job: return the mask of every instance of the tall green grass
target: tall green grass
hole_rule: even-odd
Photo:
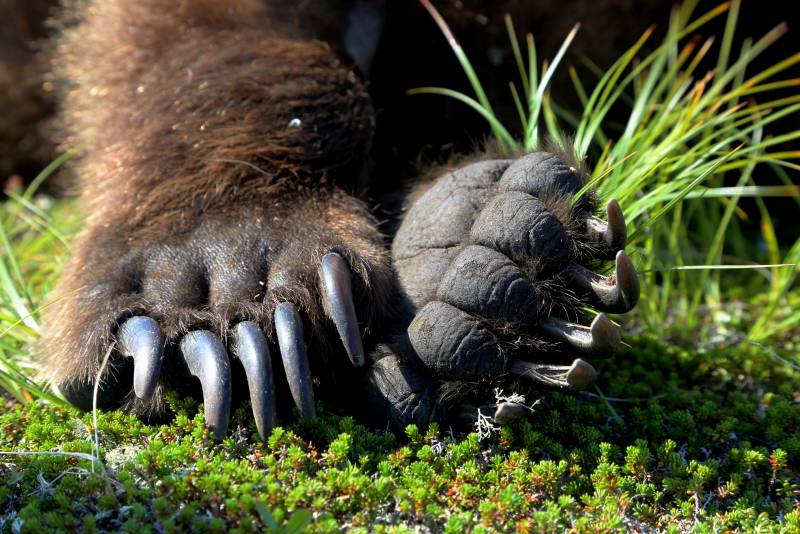
[[[77,227],[78,220],[74,210],[69,210],[69,203],[54,203],[49,197],[41,196],[35,198],[34,194],[40,186],[70,155],[66,154],[55,160],[36,177],[27,189],[20,191],[8,190],[4,192],[11,198],[3,202],[0,219],[0,388],[21,402],[28,402],[36,398],[43,398],[57,404],[64,404],[63,400],[36,380],[35,347],[40,334],[40,312],[47,304],[41,304],[51,288],[60,269],[59,259],[65,257],[68,247],[68,238]]]
[[[421,0],[447,38],[474,91],[475,98],[446,88],[426,87],[411,90],[410,94],[434,94],[457,98],[487,119],[494,139],[507,151],[539,149],[549,140],[572,150],[577,159],[591,162],[592,178],[584,190],[595,187],[602,200],[619,199],[629,225],[629,246],[644,282],[638,317],[650,331],[697,337],[715,311],[724,309],[729,292],[725,283],[733,269],[738,282],[752,287],[755,320],[746,333],[749,340],[759,342],[800,324],[800,310],[792,310],[786,300],[795,283],[800,259],[800,238],[793,243],[779,243],[765,197],[792,196],[800,207],[800,187],[796,182],[800,149],[786,147],[800,137],[800,131],[769,137],[764,134],[775,121],[800,113],[800,79],[778,77],[800,61],[800,52],[759,72],[751,73],[753,61],[788,30],[783,23],[757,41],[745,40],[741,50],[732,50],[741,0],[725,3],[695,18],[698,0],[688,0],[674,8],[664,40],[645,55],[644,50],[654,31],[650,28],[604,73],[589,63],[592,82],[584,83],[575,68],[562,66],[564,56],[580,27],[576,24],[551,62],[539,62],[533,36],[527,35],[522,47],[510,18],[505,19],[520,80],[509,84],[510,96],[518,113],[519,127],[512,130],[497,116],[465,52],[429,0]],[[559,105],[548,89],[554,75],[566,71],[583,110],[575,112]],[[758,208],[764,253],[757,244],[744,242],[741,229],[751,222],[738,204],[743,197],[753,197]],[[728,16],[719,47],[713,37],[702,41],[692,38],[707,22],[724,15]],[[783,185],[761,185],[757,177],[767,175],[779,177]],[[609,118],[612,113],[628,117],[624,124],[616,124]],[[765,283],[742,273],[765,274]],[[699,70],[710,62],[715,66],[706,73]]]

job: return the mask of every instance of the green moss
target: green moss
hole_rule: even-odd
[[[177,415],[168,426],[149,426],[119,412],[100,413],[98,419],[102,464],[71,456],[3,456],[0,465],[0,532],[34,532],[83,530],[245,532],[274,527],[285,532],[334,532],[346,527],[362,532],[406,532],[420,525],[447,532],[506,530],[624,530],[632,528],[693,529],[698,531],[769,529],[793,532],[800,528],[798,458],[800,411],[797,370],[748,345],[691,352],[670,347],[658,340],[640,336],[629,351],[606,363],[599,386],[605,396],[548,394],[529,419],[482,442],[473,434],[451,436],[449,429],[408,427],[404,436],[371,431],[351,419],[324,414],[316,420],[277,427],[266,443],[259,443],[246,409],[237,410],[228,439],[218,444],[210,440],[196,402],[174,398],[169,401]],[[11,402],[0,418],[0,449],[8,451],[65,451],[92,454],[93,435],[92,416],[40,402],[25,406]]]

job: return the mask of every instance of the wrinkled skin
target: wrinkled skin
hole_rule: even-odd
[[[399,342],[384,347],[370,374],[372,402],[381,405],[397,426],[412,421],[422,424],[463,413],[464,398],[484,394],[476,402],[490,402],[492,387],[506,387],[518,378],[535,386],[581,390],[591,385],[597,373],[582,358],[610,357],[621,341],[618,329],[603,313],[596,317],[589,328],[571,322],[580,319],[579,307],[588,305],[604,311],[624,312],[634,308],[639,296],[638,280],[624,251],[626,233],[621,211],[614,200],[607,207],[609,223],[593,217],[593,202],[586,196],[571,206],[570,201],[583,184],[576,172],[553,154],[538,152],[514,160],[491,160],[469,165],[441,177],[409,209],[393,244],[393,258],[403,290],[413,304],[414,318]],[[596,275],[583,265],[616,257],[616,274],[609,278]],[[502,403],[489,411],[496,418],[519,412]]]
[[[108,0],[79,11],[61,39],[59,74],[72,84],[62,98],[66,143],[82,151],[77,167],[88,218],[54,294],[62,298],[46,310],[43,371],[75,405],[90,410],[94,385],[99,378],[99,405],[156,417],[165,413],[164,393],[171,390],[203,399],[206,422],[216,439],[225,436],[233,403],[249,398],[259,435],[267,437],[280,410],[314,418],[317,398],[332,408],[370,417],[378,426],[470,419],[481,408],[499,423],[511,423],[525,412],[509,401],[496,404],[491,389],[587,388],[597,373],[583,358],[609,357],[620,342],[617,327],[602,313],[587,327],[579,326],[584,305],[617,314],[632,309],[638,298],[638,282],[625,252],[625,225],[620,208],[613,200],[600,220],[591,194],[572,202],[586,178],[560,158],[542,151],[514,160],[488,160],[463,167],[419,187],[390,248],[360,186],[369,179],[368,150],[376,117],[364,84],[331,47],[318,41],[308,27],[297,33],[274,22],[273,2],[242,0],[223,5],[210,0],[125,2]],[[591,271],[609,258],[616,261],[615,275],[605,278]],[[346,20],[369,20],[370,10]],[[369,57],[370,45],[352,55]]]

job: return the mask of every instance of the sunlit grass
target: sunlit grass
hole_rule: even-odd
[[[77,216],[69,208],[69,202],[54,203],[46,196],[33,197],[40,186],[70,155],[60,157],[40,173],[25,191],[6,190],[9,199],[3,203],[3,211],[0,215],[0,323],[0,388],[21,402],[28,402],[36,398],[43,398],[58,404],[65,402],[36,380],[35,346],[40,335],[40,312],[48,304],[41,304],[52,286],[59,269],[59,259],[65,256],[68,244],[68,236],[77,228]]]
[[[445,35],[475,92],[476,98],[445,88],[425,87],[411,90],[410,94],[434,94],[457,98],[485,117],[498,144],[509,151],[541,149],[550,140],[572,151],[577,159],[590,162],[593,178],[584,191],[595,187],[601,200],[619,199],[629,225],[629,249],[643,278],[643,292],[637,313],[643,324],[655,333],[694,336],[708,323],[702,315],[726,307],[727,292],[723,273],[735,269],[744,273],[766,273],[766,285],[757,278],[746,279],[754,291],[769,296],[758,308],[746,337],[759,342],[800,324],[800,311],[790,309],[785,298],[795,285],[800,255],[800,238],[792,243],[779,243],[765,197],[794,197],[800,207],[800,188],[796,183],[800,151],[789,146],[800,137],[800,131],[770,137],[764,134],[775,121],[800,113],[800,79],[779,79],[780,75],[800,62],[800,52],[759,72],[750,73],[754,60],[788,31],[783,23],[756,41],[745,40],[741,50],[732,50],[741,0],[725,3],[695,18],[696,0],[688,0],[673,10],[665,40],[646,56],[642,54],[654,31],[650,28],[604,73],[588,62],[592,83],[585,83],[575,68],[562,66],[563,59],[580,26],[573,27],[551,63],[538,61],[534,37],[526,35],[524,53],[511,20],[506,21],[520,83],[510,82],[510,95],[519,116],[519,128],[510,128],[496,115],[465,53],[429,0],[421,0]],[[557,104],[548,87],[558,69],[566,69],[583,109],[577,113]],[[738,202],[747,196],[756,199],[762,243],[745,243],[740,230],[750,222]],[[703,41],[693,37],[710,21],[725,14],[728,18],[718,47],[712,37]],[[784,185],[761,185],[762,176],[778,176]],[[623,109],[627,119],[622,125],[610,121],[612,111],[618,117]],[[710,63],[713,68],[706,73],[700,70]]]

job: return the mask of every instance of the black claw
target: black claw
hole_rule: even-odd
[[[248,321],[238,323],[233,330],[231,348],[232,352],[241,362],[244,368],[248,383],[254,419],[260,438],[265,441],[274,426],[276,402],[271,361],[267,341],[264,335],[255,323]]]
[[[616,256],[616,284],[622,297],[626,304],[631,309],[635,306],[639,299],[640,293],[640,289],[638,277],[632,262],[624,251],[620,250]]]
[[[549,334],[561,340],[591,356],[598,357],[609,357],[616,351],[621,342],[619,330],[604,313],[599,313],[589,327],[571,323],[555,318],[548,318],[543,321],[541,326]]]
[[[514,402],[503,402],[498,404],[495,410],[493,418],[496,423],[500,425],[509,425],[523,418],[530,411],[529,408],[522,404]]]
[[[513,402],[502,402],[495,404],[478,406],[469,404],[461,405],[458,415],[461,419],[468,421],[476,421],[481,417],[485,417],[502,426],[511,424],[523,418],[526,414],[530,412],[529,408],[522,404]]]
[[[206,423],[217,440],[223,439],[227,430],[230,414],[231,390],[231,376],[227,352],[218,338],[209,331],[192,331],[185,335],[180,343],[181,354],[191,374],[199,379],[201,384],[204,402],[204,412]]]
[[[616,268],[614,277],[606,277],[599,275],[584,267],[577,264],[570,265],[567,269],[568,275],[574,280],[578,287],[589,295],[591,305],[604,311],[616,313],[624,313],[633,309],[638,301],[640,292],[639,281],[632,263],[630,259],[624,251],[620,250],[616,255]]]
[[[583,391],[589,388],[596,380],[598,375],[596,370],[588,363],[580,359],[576,359],[570,367],[566,374],[566,380],[570,387],[579,391]]]
[[[119,350],[122,355],[133,358],[134,364],[133,388],[135,394],[139,399],[146,400],[151,398],[155,390],[160,372],[165,342],[165,338],[156,321],[149,317],[143,316],[134,316],[125,321],[119,329],[117,336]]]
[[[351,282],[351,275],[348,265],[339,253],[327,253],[323,258],[321,264],[321,276],[325,293],[324,294],[330,319],[334,322],[341,338],[345,349],[353,365],[357,367],[363,366],[365,361],[363,347],[353,300]]]
[[[620,205],[616,199],[611,199],[606,208],[607,222],[595,217],[589,217],[587,220],[587,231],[591,239],[604,245],[608,251],[617,251],[624,248],[627,240],[627,229],[625,220]]]
[[[513,374],[530,379],[543,385],[551,387],[584,390],[593,384],[597,376],[596,370],[588,363],[580,359],[575,359],[571,366],[540,364],[518,360],[512,362],[509,371]]]
[[[301,416],[306,419],[315,417],[315,406],[311,375],[303,334],[302,321],[295,305],[290,302],[283,302],[276,307],[274,318],[279,347],[290,389]]]

